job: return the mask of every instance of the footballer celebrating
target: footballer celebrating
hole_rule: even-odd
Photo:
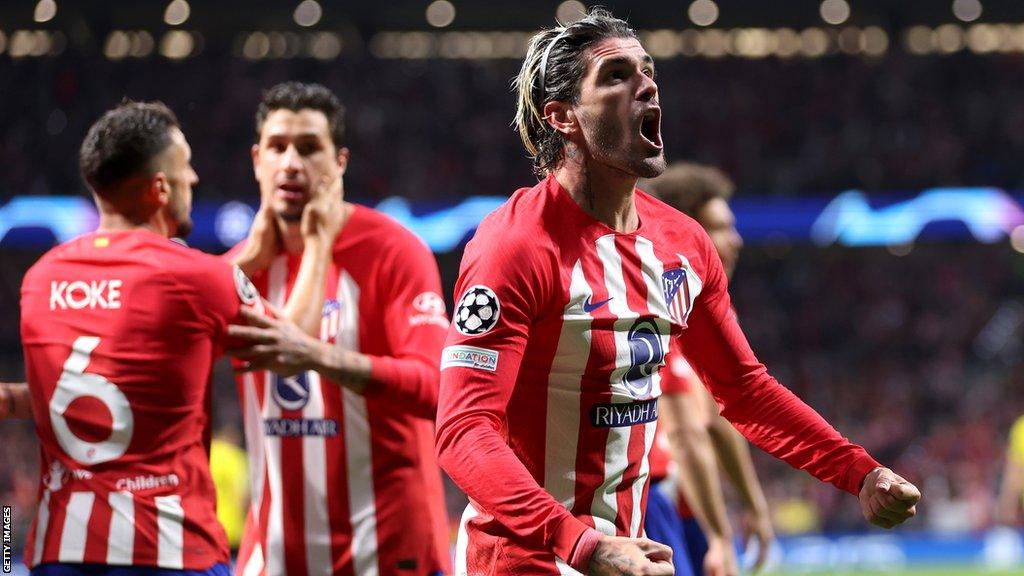
[[[226,345],[228,323],[236,319],[243,305],[262,307],[255,289],[238,267],[170,240],[189,234],[192,187],[198,179],[190,164],[191,150],[172,112],[160,103],[125,103],[106,113],[90,129],[81,147],[80,164],[100,213],[99,229],[50,250],[27,272],[22,284],[21,327],[31,414],[17,401],[8,415],[33,417],[41,446],[41,471],[37,510],[24,556],[34,575],[68,576],[105,574],[117,567],[116,574],[228,574],[228,548],[223,528],[217,521],[214,489],[209,470],[211,364]],[[324,204],[340,204],[340,187],[332,184],[316,187],[316,199],[302,216],[307,241],[314,244],[335,236],[342,222]],[[325,278],[312,256],[301,263],[303,281],[298,290],[316,299]],[[305,304],[290,308],[297,320],[320,319],[318,303],[310,314]]]
[[[648,456],[655,433],[661,369],[671,338],[678,338],[681,349],[723,408],[723,415],[757,446],[860,498],[865,518],[880,526],[893,527],[913,515],[920,492],[851,443],[770,376],[751,350],[733,316],[721,261],[701,225],[636,189],[637,179],[655,177],[665,169],[654,63],[627,24],[596,8],[581,20],[534,35],[518,79],[517,128],[543,180],[533,188],[517,190],[505,205],[486,218],[467,247],[456,286],[457,306],[442,358],[437,443],[440,464],[471,499],[460,523],[455,574],[673,574],[670,549],[642,537],[649,476]]]

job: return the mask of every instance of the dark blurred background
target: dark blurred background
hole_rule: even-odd
[[[256,201],[249,154],[260,91],[282,80],[318,81],[335,90],[347,107],[351,162],[346,178],[347,198],[373,206],[388,197],[403,197],[422,213],[476,196],[505,196],[536,181],[518,136],[510,126],[515,103],[510,87],[530,32],[579,13],[580,2],[397,1],[378,3],[312,1],[131,2],[12,1],[0,2],[0,206],[17,197],[88,195],[77,169],[77,151],[87,126],[122,98],[162,100],[177,112],[192,146],[200,180],[197,201]],[[733,177],[749,214],[780,200],[827,199],[847,190],[909,199],[932,187],[1000,188],[1019,211],[1024,169],[1024,3],[1006,0],[906,1],[658,1],[601,3],[633,24],[657,62],[667,157],[715,164]],[[1020,326],[1024,321],[1024,227],[980,240],[968,233],[874,247],[820,245],[782,234],[747,242],[731,292],[754,349],[774,374],[849,436],[924,488],[928,500],[909,529],[969,532],[990,528],[1009,424],[1024,411],[1024,371]],[[759,453],[757,459],[781,532],[862,529],[855,501]],[[23,378],[17,328],[19,280],[47,244],[0,240],[0,380]],[[23,525],[34,507],[36,446],[29,424],[0,423],[0,502],[14,504]],[[230,423],[239,416],[229,376],[220,379],[219,420]],[[459,248],[437,253],[447,291],[455,281]],[[452,516],[457,519],[459,494],[452,494]]]

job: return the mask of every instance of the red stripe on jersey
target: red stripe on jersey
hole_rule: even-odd
[[[306,534],[305,517],[305,482],[288,483],[286,489],[282,489],[281,498],[284,545],[284,563],[288,574],[307,574]],[[282,486],[286,485],[285,476],[293,475],[301,477],[306,473],[303,463],[303,436],[282,436],[280,440],[280,449],[281,469],[278,473],[282,476]],[[281,409],[281,418],[302,418],[302,410],[287,410]],[[319,471],[307,471],[313,473]]]
[[[59,554],[61,538],[66,518],[66,508],[68,503],[67,492],[63,494],[57,493],[50,493],[49,514],[49,521],[44,539],[44,544],[42,562],[58,558]]]
[[[108,534],[112,511],[110,507],[104,504],[107,499],[107,493],[96,493],[88,526],[88,534],[93,535]],[[107,553],[108,543],[106,538],[90,537],[86,541],[83,562],[88,563],[98,563],[105,564],[107,560]]]
[[[135,497],[134,519],[136,532],[133,553],[133,561],[135,565],[147,565],[156,566],[158,562],[158,534],[156,510],[155,502],[150,498]]]

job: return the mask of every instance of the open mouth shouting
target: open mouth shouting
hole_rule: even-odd
[[[660,107],[655,106],[648,109],[641,117],[639,132],[642,139],[651,147],[657,150],[661,150],[663,146],[661,135],[661,112]]]

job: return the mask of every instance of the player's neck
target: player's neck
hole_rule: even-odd
[[[105,211],[101,209],[97,232],[110,232],[140,230],[148,230],[164,237],[169,238],[173,235],[173,231],[167,222],[155,215],[147,220],[141,221],[133,217],[122,214],[117,212]]]
[[[301,232],[301,227],[300,222],[292,222],[284,221],[279,218],[278,222],[280,235],[285,252],[292,254],[298,254],[303,252],[304,248],[304,241]]]
[[[567,161],[554,172],[555,178],[577,204],[590,216],[618,232],[628,233],[636,230],[639,224],[634,202],[634,190],[636,183],[636,178],[617,171],[611,172],[607,169],[585,169],[582,164]]]
[[[276,218],[279,235],[282,240],[282,244],[286,253],[293,254],[301,254],[304,249],[304,242],[302,234],[301,221],[287,221],[277,215]],[[355,205],[348,202],[342,202],[342,229],[355,211]]]

